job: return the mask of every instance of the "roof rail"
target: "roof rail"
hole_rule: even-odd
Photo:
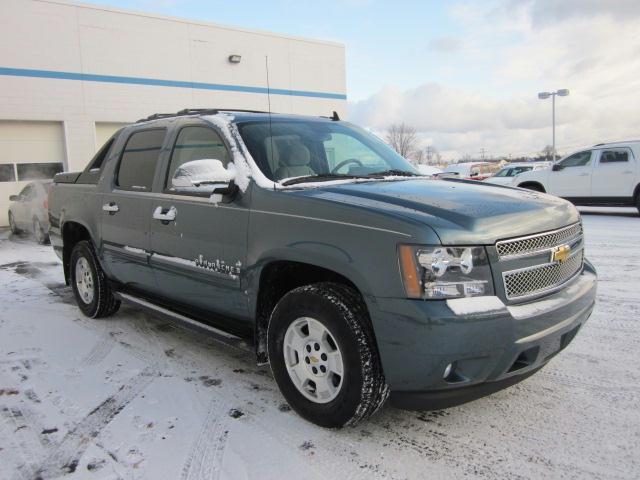
[[[140,119],[135,123],[139,123],[166,118],[193,115],[214,115],[223,112],[262,113],[263,114],[274,113],[266,111],[246,109],[224,108],[215,109],[211,108],[186,108],[174,113],[156,113],[144,118]],[[329,118],[334,121],[339,121],[340,119],[336,111],[333,111],[331,117],[324,117]]]
[[[270,113],[265,111],[245,109],[225,108],[216,109],[208,108],[186,108],[174,113],[156,113],[135,122],[138,123],[165,118],[192,115],[214,115],[223,112],[233,112],[256,113]]]

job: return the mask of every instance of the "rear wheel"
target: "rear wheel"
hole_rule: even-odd
[[[18,229],[13,215],[12,212],[8,212],[8,217],[10,228],[10,230],[12,234],[19,234],[20,230]]]
[[[33,230],[35,239],[38,244],[47,244],[49,239],[48,236],[44,231],[38,218],[36,217],[33,221]]]
[[[278,303],[272,315],[268,329],[268,344],[270,365],[281,392],[293,409],[306,419],[322,427],[337,428],[354,424],[370,416],[382,406],[390,391],[385,380],[366,308],[359,294],[350,287],[332,283],[319,283],[297,288],[286,294]]]
[[[120,308],[120,301],[116,300],[98,261],[93,247],[89,241],[80,241],[73,248],[70,259],[70,272],[71,284],[79,309],[87,316],[91,318],[105,317],[113,314]]]
[[[636,196],[635,205],[638,210],[640,216],[640,194],[639,192]]]

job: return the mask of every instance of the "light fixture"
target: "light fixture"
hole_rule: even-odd
[[[241,62],[241,55],[233,54],[231,55],[229,55],[228,60],[230,63],[236,63],[236,64]]]
[[[569,95],[569,89],[558,89],[557,91],[551,92],[538,92],[538,98],[542,100],[552,97],[552,150],[553,160],[555,163],[556,157],[556,152],[555,143],[556,145],[555,136],[555,100],[557,95],[563,97]]]

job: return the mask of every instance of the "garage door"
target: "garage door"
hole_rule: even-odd
[[[0,120],[0,226],[8,226],[8,218],[9,196],[16,194],[31,181],[50,178],[56,173],[62,171],[65,160],[65,155],[63,126],[61,122],[13,121]]]
[[[118,130],[123,127],[127,125],[126,123],[102,122],[95,122],[96,140],[96,151],[101,148],[112,135]]]

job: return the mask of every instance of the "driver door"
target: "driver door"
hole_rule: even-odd
[[[191,122],[179,127],[172,146],[171,154],[162,183],[153,197],[150,245],[152,253],[150,261],[162,296],[181,305],[240,318],[248,318],[248,304],[241,288],[241,274],[246,263],[247,235],[249,214],[248,203],[248,192],[239,192],[230,203],[212,203],[210,198],[213,187],[203,185],[204,191],[176,187],[172,181],[179,167],[194,160],[220,160],[226,168],[232,157],[224,136],[210,125]]]
[[[587,197],[591,195],[591,187],[593,166],[593,162],[592,158],[594,155],[592,151],[588,150],[573,154],[559,161],[557,164],[560,168],[559,170],[552,169],[549,173],[548,182],[549,186],[548,193],[566,198]]]

